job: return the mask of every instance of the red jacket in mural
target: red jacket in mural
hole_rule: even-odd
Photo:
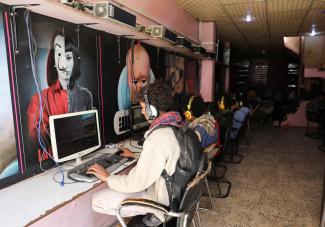
[[[68,113],[68,97],[67,90],[63,90],[58,79],[56,82],[52,84],[49,88],[42,90],[42,104],[43,112],[41,126],[41,134],[43,138],[49,138],[49,116],[61,114]],[[38,136],[37,133],[37,129],[40,115],[39,112],[40,108],[39,107],[39,95],[35,94],[32,98],[27,110],[28,120],[29,135],[36,141]]]

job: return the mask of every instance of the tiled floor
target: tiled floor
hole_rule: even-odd
[[[248,148],[240,147],[239,152],[245,155],[243,161],[239,164],[228,164],[228,170],[225,177],[232,182],[232,188],[229,197],[224,199],[213,199],[214,209],[201,212],[202,226],[224,227],[255,226],[285,227],[290,226],[294,227],[303,226],[318,227],[320,223],[320,213],[322,185],[325,161],[325,153],[320,152],[316,146],[320,144],[319,140],[312,139],[304,136],[305,128],[276,128],[269,126],[256,126],[251,133],[251,143]],[[211,190],[217,190],[215,185],[210,184]]]

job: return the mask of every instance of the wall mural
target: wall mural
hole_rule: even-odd
[[[17,150],[15,136],[15,131],[11,97],[5,45],[3,27],[0,27],[0,54],[0,59],[2,63],[0,67],[2,82],[0,86],[2,105],[0,112],[0,139],[4,140],[0,152],[0,188],[36,174],[53,167],[54,163],[50,158],[51,150],[49,127],[49,116],[98,108],[103,145],[125,139],[126,134],[118,134],[114,128],[115,117],[118,112],[127,110],[131,104],[137,102],[137,93],[145,86],[160,77],[164,78],[172,84],[175,94],[182,94],[187,91],[185,72],[185,58],[173,55],[165,58],[167,52],[146,44],[126,38],[117,36],[33,13],[26,13],[25,9],[17,9],[14,27],[19,32],[16,36],[12,33],[15,50],[14,61],[15,75],[14,83],[18,110],[17,125],[21,134],[20,139],[22,145],[21,154],[17,161]],[[9,183],[1,179],[7,177],[8,173],[16,178]],[[21,161],[23,169],[19,169],[18,165]],[[167,63],[168,73],[164,74]]]
[[[145,48],[141,44],[137,44],[128,49],[126,60],[126,65],[123,69],[120,76],[119,80],[118,89],[118,104],[119,110],[124,110],[129,108],[131,103],[135,103],[137,102],[136,98],[139,91],[145,86],[149,83],[153,83],[155,79],[154,73],[150,67],[150,59],[148,54]]]
[[[9,72],[8,74],[6,46],[4,27],[4,23],[2,13],[2,11],[0,11],[0,69],[0,76],[1,80],[0,87],[0,97],[1,101],[0,116],[0,145],[1,143],[0,152],[0,180],[9,177],[18,173],[19,169],[17,155],[16,143],[14,125],[13,115],[12,108],[12,101],[10,89]]]
[[[17,82],[19,94],[19,99],[24,146],[24,151],[27,175],[50,167],[54,163],[50,160],[51,150],[49,127],[49,116],[99,108],[98,93],[97,52],[96,48],[97,44],[96,33],[87,31],[87,38],[92,43],[83,44],[86,35],[84,29],[78,29],[75,25],[36,14],[31,14],[26,16],[25,12],[22,10],[17,12],[17,22],[16,26],[20,33],[17,45],[20,53],[16,55],[17,73]],[[87,48],[92,45],[95,48]]]
[[[173,96],[177,95],[181,95],[184,91],[184,84],[185,86],[184,79],[185,75],[184,72],[184,68],[185,58],[183,57],[177,56],[173,54],[166,54],[166,71],[165,80],[170,82],[170,83],[172,87]]]

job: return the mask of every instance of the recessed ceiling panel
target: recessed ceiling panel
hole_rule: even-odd
[[[324,11],[325,7],[325,1],[323,0],[315,0],[315,1],[312,7],[314,9],[323,9]]]
[[[200,19],[202,21],[214,21],[216,16],[216,15],[221,16],[226,16],[223,11],[219,4],[215,1],[207,0],[193,0],[189,1],[187,0],[176,0],[176,2],[189,12],[196,18]]]
[[[269,13],[270,12],[278,12],[282,11],[299,10],[308,10],[312,2],[312,0],[267,0],[267,5]]]
[[[270,25],[270,29],[271,35],[278,34],[278,35],[289,36],[296,35],[301,25],[302,21],[303,20],[300,19],[296,20],[278,21],[272,21],[272,23]]]
[[[306,10],[290,10],[286,11],[282,11],[272,12],[268,12],[268,19],[270,23],[274,21],[279,21],[281,22],[289,20],[295,20],[299,19],[303,20],[304,16],[305,16]]]
[[[311,32],[311,24],[316,24],[317,31],[321,32],[325,32],[325,0],[176,0],[180,6],[191,13],[197,18],[202,21],[214,21],[217,25],[217,35],[222,37],[225,41],[231,41],[235,47],[244,46],[241,50],[254,48],[257,50],[262,47],[269,45],[273,52],[283,48],[283,36],[295,36],[304,32]],[[255,19],[249,23],[243,21],[243,18],[249,14]]]
[[[247,3],[235,4],[229,4],[223,5],[224,8],[227,12],[232,18],[235,22],[240,22],[242,18],[243,18],[249,13],[258,20],[262,20],[264,21],[266,17],[265,10],[265,3],[260,1],[256,2]]]

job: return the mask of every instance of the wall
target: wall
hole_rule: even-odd
[[[304,71],[304,75],[306,78],[311,77],[325,78],[325,71],[320,71],[316,68],[305,68]]]
[[[30,14],[29,21],[32,29],[28,29],[24,16],[24,9],[18,9],[16,13],[16,22],[15,26],[18,32],[17,43],[8,43],[17,48],[14,65],[12,59],[13,52],[8,53],[8,58],[11,57],[9,72],[1,76],[7,76],[6,84],[1,91],[8,91],[6,95],[2,94],[1,99],[12,97],[8,111],[15,105],[17,112],[15,123],[16,128],[8,124],[13,121],[14,113],[6,111],[5,115],[12,118],[3,122],[12,129],[11,140],[13,145],[11,149],[14,157],[13,164],[9,161],[4,164],[4,168],[0,169],[0,188],[42,172],[40,168],[40,161],[44,169],[51,168],[54,164],[45,151],[45,147],[51,153],[48,116],[86,110],[96,108],[99,114],[102,140],[104,144],[116,142],[126,137],[122,134],[118,134],[114,129],[114,118],[117,111],[127,109],[130,104],[130,100],[126,100],[131,90],[135,91],[134,86],[129,84],[127,69],[122,71],[126,64],[126,56],[134,42],[132,39],[117,36],[83,26],[78,29],[75,24],[51,18],[34,13]],[[177,89],[180,94],[185,94],[189,92],[196,92],[200,80],[197,60],[175,55],[149,45],[142,44],[149,57],[152,77],[156,79],[162,78],[171,82],[177,82]],[[71,91],[63,89],[59,75],[60,62],[55,62],[53,43],[56,31],[64,32],[64,45],[74,46],[77,51],[70,50],[74,57],[73,66],[79,66],[80,74],[76,80]],[[166,76],[166,55],[174,56],[169,62],[176,70],[173,75]],[[13,165],[16,171],[8,175],[2,175],[2,170]],[[30,46],[28,40],[35,40],[35,53]],[[39,91],[42,95],[42,111],[40,111]],[[4,145],[0,150],[0,154],[8,154]],[[4,68],[8,64],[3,57],[1,64]],[[5,156],[0,155],[0,164],[4,162]],[[35,59],[35,72],[32,66],[32,59]],[[42,113],[42,120],[39,127],[40,113]],[[143,83],[153,82],[151,78]],[[119,103],[125,103],[121,110]],[[14,36],[9,29],[8,35]],[[39,136],[38,127],[42,128]],[[134,76],[138,74],[135,69]],[[189,67],[187,62],[192,62]],[[19,146],[15,147],[15,141]],[[74,106],[77,101],[79,105]]]
[[[149,19],[154,23],[163,25],[170,29],[171,29],[178,33],[183,35],[194,42],[199,43],[199,21],[197,20],[191,15],[186,11],[178,6],[176,2],[172,0],[157,0],[153,1],[147,0],[115,0],[114,2],[121,4],[128,8],[132,10],[139,15],[145,17]]]
[[[202,65],[201,72],[201,79],[200,92],[202,97],[205,102],[213,102],[214,100],[214,89],[215,81],[214,83],[215,77],[214,78],[215,66],[215,62],[210,60],[202,60],[201,65]]]

